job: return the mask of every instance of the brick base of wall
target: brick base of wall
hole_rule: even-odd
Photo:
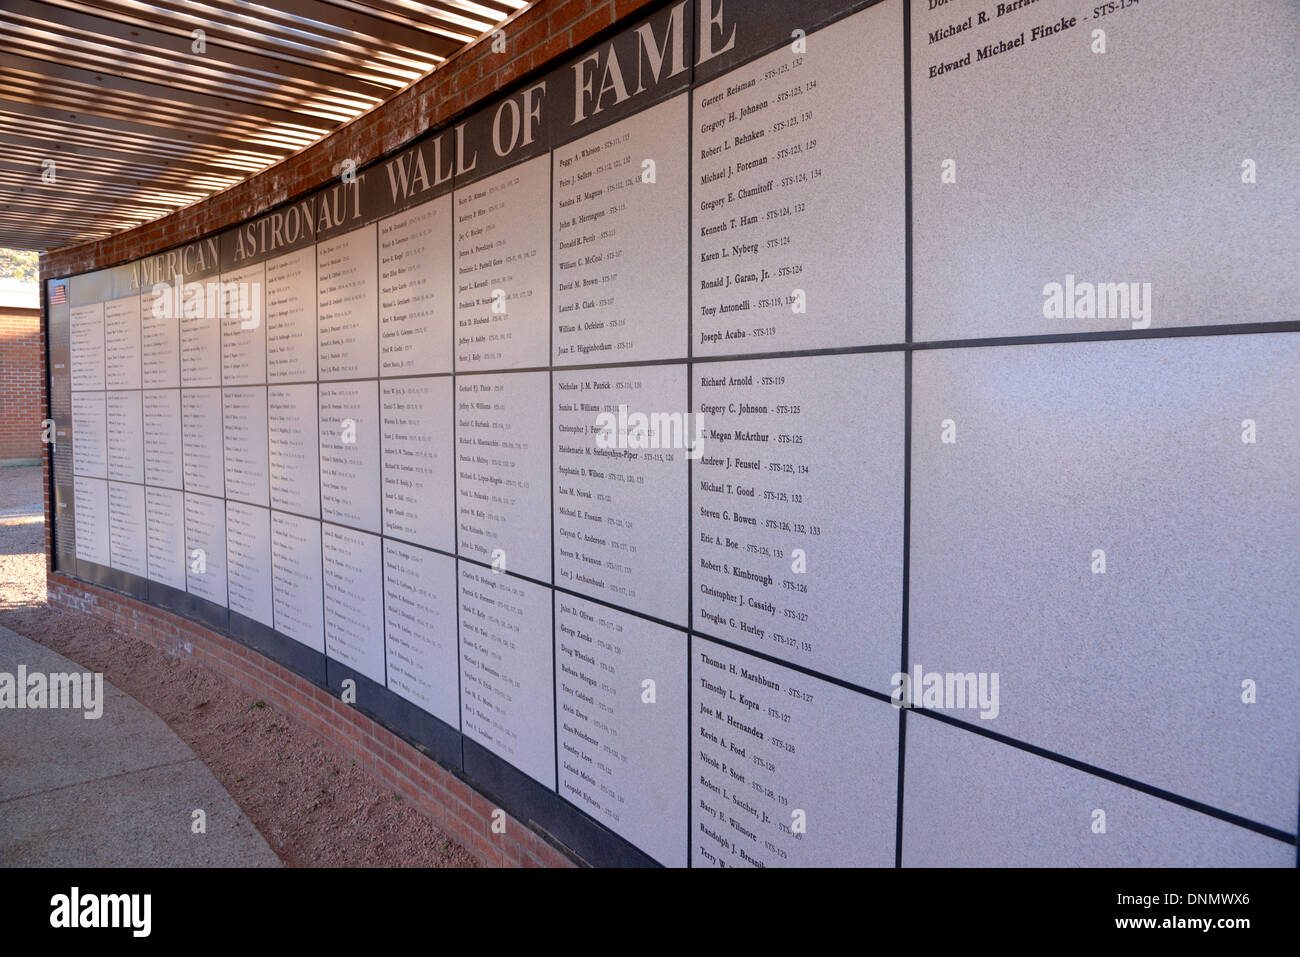
[[[527,825],[506,814],[504,833],[493,834],[492,813],[497,807],[451,771],[398,736],[325,691],[251,649],[191,621],[135,599],[51,572],[46,578],[49,603],[99,617],[172,656],[190,658],[220,674],[311,729],[339,753],[357,761],[422,810],[487,866],[572,867],[576,862]]]

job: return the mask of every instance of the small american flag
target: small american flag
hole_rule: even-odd
[[[50,305],[61,305],[66,303],[66,284],[61,282],[51,284],[50,297]]]

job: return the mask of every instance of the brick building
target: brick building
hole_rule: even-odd
[[[0,467],[24,464],[39,464],[41,457],[40,423],[43,417],[41,370],[41,324],[39,302],[39,287],[37,283],[6,279],[0,281]]]

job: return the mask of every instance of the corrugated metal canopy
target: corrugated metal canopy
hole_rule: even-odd
[[[0,246],[46,250],[98,238],[158,217],[223,188],[305,146],[427,73],[451,54],[521,8],[528,0],[271,0],[266,4],[229,0],[0,0]]]

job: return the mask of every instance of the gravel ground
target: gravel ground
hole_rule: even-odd
[[[46,605],[40,467],[0,469],[0,623],[98,673],[159,715],[196,752],[288,866],[370,866],[477,867],[476,860],[420,810],[406,803],[378,779],[335,752],[316,735],[201,665],[173,658],[98,618]],[[35,521],[21,517],[24,511],[37,516]]]
[[[0,468],[0,616],[16,608],[44,607],[46,601],[43,510],[41,479],[41,467]]]

